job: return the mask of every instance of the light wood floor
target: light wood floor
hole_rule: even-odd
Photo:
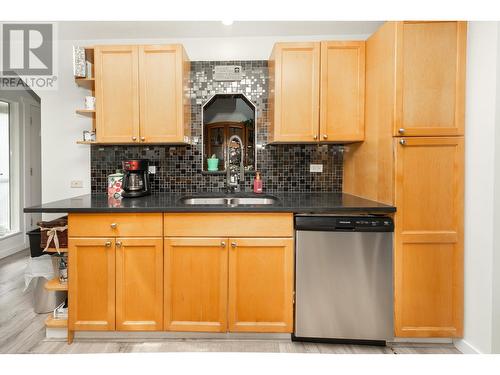
[[[23,293],[24,283],[24,271],[29,252],[22,252],[0,260],[0,353],[118,353],[141,352],[262,352],[350,354],[354,353],[375,354],[460,354],[452,345],[442,344],[392,344],[386,347],[376,347],[356,345],[341,345],[291,342],[286,340],[215,340],[187,339],[149,340],[145,342],[131,341],[94,341],[81,339],[68,346],[65,341],[53,341],[45,339],[44,314],[35,314],[32,308],[32,296],[30,291]]]

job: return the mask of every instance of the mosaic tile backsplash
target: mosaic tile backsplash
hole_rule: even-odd
[[[201,106],[213,95],[219,93],[243,93],[255,104],[257,113],[257,168],[262,174],[265,192],[341,192],[343,168],[342,146],[332,145],[266,145],[269,125],[268,112],[268,72],[267,61],[196,61],[191,63],[189,95],[191,99],[192,137],[197,137],[201,140],[202,129],[201,118]],[[152,192],[185,192],[224,191],[226,174],[214,174],[202,173],[202,146],[201,141],[197,145],[181,146],[160,145],[140,146],[131,145],[115,146],[91,145],[91,192],[96,193],[106,191],[108,174],[114,173],[116,169],[120,169],[122,160],[136,158],[148,158],[151,165],[156,165],[156,174],[151,175]],[[243,70],[243,79],[239,82],[212,81],[213,70],[215,65],[241,65]],[[309,173],[309,163],[323,163],[323,173]],[[246,174],[245,179],[245,191],[252,191],[253,174]]]

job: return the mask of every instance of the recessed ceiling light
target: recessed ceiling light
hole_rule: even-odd
[[[230,26],[232,25],[234,21],[232,20],[224,20],[223,19],[222,24],[226,26]]]

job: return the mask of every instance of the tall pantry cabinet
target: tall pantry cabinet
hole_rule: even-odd
[[[366,43],[365,139],[363,143],[348,146],[344,154],[344,192],[396,205],[397,209],[395,216],[394,268],[395,337],[461,337],[463,329],[463,207],[464,167],[464,98],[466,38],[466,22],[387,22]]]

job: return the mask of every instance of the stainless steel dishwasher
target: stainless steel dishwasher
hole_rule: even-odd
[[[394,225],[391,218],[372,216],[326,216],[305,215],[295,217],[296,243],[296,292],[294,341],[353,342],[376,345],[385,345],[386,341],[393,338],[393,284],[392,249]]]

